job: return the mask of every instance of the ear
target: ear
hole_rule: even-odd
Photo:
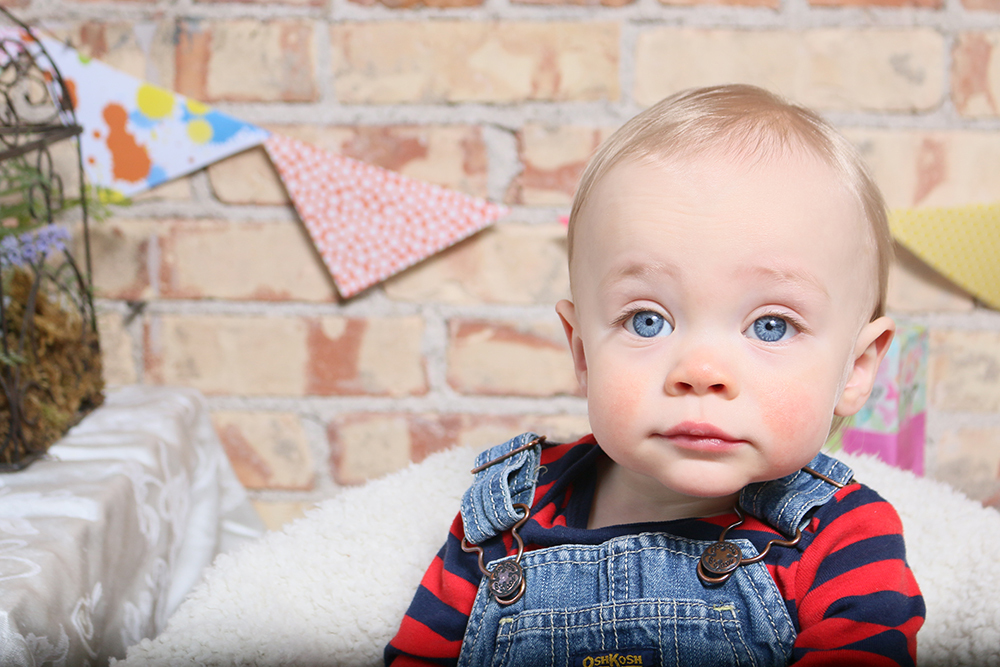
[[[559,301],[556,305],[556,311],[560,318],[566,335],[572,357],[577,380],[585,396],[587,392],[587,363],[583,343],[579,334],[577,316],[574,303],[565,299]]]
[[[862,327],[854,351],[854,361],[841,396],[833,412],[840,416],[851,416],[862,408],[870,395],[876,378],[878,368],[888,349],[895,331],[895,323],[888,317],[882,316]]]

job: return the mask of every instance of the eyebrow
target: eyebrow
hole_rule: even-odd
[[[600,287],[605,288],[621,280],[630,278],[643,279],[656,275],[676,275],[677,269],[675,265],[671,263],[661,262],[645,262],[629,261],[612,271],[602,279]]]
[[[740,274],[744,275],[749,279],[762,279],[773,284],[789,286],[795,289],[804,289],[818,294],[827,299],[831,298],[829,292],[819,280],[808,271],[792,268],[758,265],[740,270]],[[604,277],[599,285],[604,290],[617,282],[627,279],[643,280],[653,276],[663,275],[676,276],[680,271],[675,264],[668,262],[649,262],[627,261]]]
[[[803,287],[829,298],[829,293],[823,284],[813,275],[807,271],[789,268],[766,266],[752,266],[740,272],[750,277],[761,278],[770,282],[797,287]]]

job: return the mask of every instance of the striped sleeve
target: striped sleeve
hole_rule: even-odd
[[[880,666],[916,664],[916,635],[924,620],[925,608],[917,583],[906,562],[901,521],[892,506],[867,487],[852,485],[841,490],[813,519],[809,529],[815,536],[796,564],[794,575],[794,595],[791,601],[798,614],[799,633],[795,644],[793,662],[799,665],[841,665]]]
[[[428,568],[396,634],[384,651],[385,664],[395,667],[408,667],[420,665],[456,665],[467,625],[482,576],[477,556],[460,548],[464,532],[461,513],[454,520],[446,542]],[[593,439],[583,438],[587,445],[581,449],[574,449],[579,443],[552,446],[542,451],[541,470],[535,494],[535,509],[551,487],[584,452],[589,451]],[[487,563],[513,552],[512,538],[508,532],[484,546]],[[535,547],[528,542],[526,549]]]
[[[460,514],[453,523],[447,540],[426,572],[396,634],[384,651],[385,664],[395,667],[407,667],[421,665],[457,665],[463,638],[481,577],[477,557],[460,549],[463,532]]]

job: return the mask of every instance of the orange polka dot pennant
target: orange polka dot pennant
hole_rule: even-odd
[[[265,142],[265,147],[285,185],[294,205],[343,297],[350,297],[485,228],[507,212],[504,207],[433,184],[424,182],[375,166],[332,153],[288,137],[272,134]]]
[[[895,238],[934,269],[993,308],[1000,309],[1000,204],[982,204],[957,207],[896,210],[890,215],[890,228]]]

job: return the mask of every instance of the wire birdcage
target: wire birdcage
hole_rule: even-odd
[[[73,94],[45,49],[29,27],[0,6],[0,142],[0,371],[0,471],[20,470],[44,454],[50,445],[103,400],[100,351],[92,289],[88,202],[79,137],[82,130],[75,117]],[[55,147],[68,143],[75,149],[75,164],[66,165],[52,158]],[[72,244],[69,224],[60,219],[67,209],[74,209],[80,243]],[[78,195],[67,194],[65,182],[78,180]],[[85,256],[82,268],[72,254],[81,250]]]

